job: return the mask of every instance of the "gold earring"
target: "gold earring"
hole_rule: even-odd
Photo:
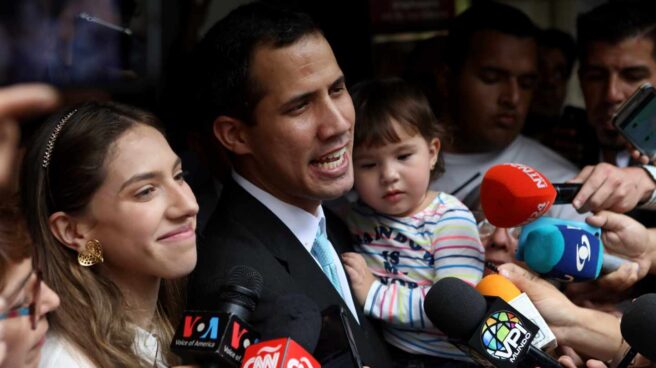
[[[95,265],[104,261],[102,254],[102,247],[99,241],[94,239],[87,242],[84,250],[78,253],[77,259],[79,264],[86,267]]]

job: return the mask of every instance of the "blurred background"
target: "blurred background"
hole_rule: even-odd
[[[48,82],[62,89],[69,104],[89,99],[111,99],[132,104],[155,112],[168,127],[168,135],[177,150],[187,150],[199,141],[188,131],[195,118],[187,99],[194,87],[189,81],[193,48],[207,30],[230,11],[249,0],[23,0],[0,2],[0,85],[32,81]],[[374,77],[399,76],[421,85],[439,116],[440,112],[443,46],[450,20],[478,0],[270,0],[274,3],[295,5],[311,14],[324,31],[344,72],[348,85]],[[576,16],[605,0],[500,0],[524,11],[542,28],[557,28],[575,37]],[[583,102],[576,79],[576,65],[567,85],[565,104],[582,108]],[[29,123],[23,131],[29,135]]]

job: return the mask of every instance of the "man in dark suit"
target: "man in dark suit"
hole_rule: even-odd
[[[345,85],[343,74],[326,39],[308,16],[257,2],[239,7],[216,24],[202,40],[198,56],[201,61],[198,99],[212,134],[229,153],[233,168],[232,176],[224,185],[220,200],[199,241],[199,262],[190,280],[190,306],[211,309],[216,302],[216,291],[226,272],[236,265],[247,265],[259,271],[264,279],[263,291],[251,319],[256,328],[264,325],[282,306],[276,304],[277,298],[292,293],[304,294],[314,301],[321,311],[331,305],[339,305],[346,311],[347,321],[354,333],[355,343],[364,363],[376,367],[390,366],[386,351],[377,334],[353,298],[339,254],[350,250],[350,236],[339,220],[323,212],[321,201],[338,197],[351,188],[353,181],[351,154],[354,122],[354,107]]]

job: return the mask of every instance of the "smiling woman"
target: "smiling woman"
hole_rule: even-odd
[[[42,367],[108,367],[167,366],[175,362],[168,348],[176,318],[180,315],[181,293],[176,280],[190,273],[196,262],[195,234],[197,203],[184,178],[180,160],[167,143],[154,116],[132,107],[114,103],[87,103],[53,118],[36,134],[24,161],[22,200],[28,216],[28,225],[37,245],[36,252],[41,262],[44,277],[62,297],[62,308],[51,316],[52,332],[46,340]]]
[[[33,267],[31,254],[32,245],[22,218],[13,207],[0,207],[0,271],[0,296],[6,300],[6,308],[0,315],[4,332],[3,337],[7,354],[4,360],[0,361],[0,368],[23,367],[36,367],[39,362],[48,324],[45,315],[58,307],[59,303],[59,298],[48,286],[42,283],[39,272]]]

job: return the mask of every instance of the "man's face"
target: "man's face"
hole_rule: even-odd
[[[509,145],[518,135],[523,126],[537,76],[537,48],[533,38],[521,38],[495,31],[478,31],[472,36],[469,55],[462,68],[455,78],[455,102],[457,106],[455,122],[461,136],[457,138],[465,143],[455,149],[461,152],[486,152],[502,149]]]
[[[331,49],[324,37],[318,33],[304,37],[291,45],[280,48],[261,46],[254,51],[249,75],[264,93],[254,110],[254,125],[244,127],[243,135],[250,152],[241,159],[247,178],[279,199],[313,213],[321,201],[338,197],[350,189],[353,185],[352,152],[352,140],[355,116],[352,100],[345,86],[344,78]]]
[[[603,42],[593,42],[588,45],[579,72],[580,82],[585,101],[589,123],[593,125],[602,147],[619,150],[623,148],[625,141],[612,125],[611,120],[612,115],[623,102],[642,84],[646,82],[656,83],[656,62],[653,57],[654,45],[650,39],[642,37],[632,37],[615,44]]]
[[[533,100],[531,106],[531,112],[548,117],[560,115],[561,109],[565,99],[568,79],[568,70],[566,57],[560,49],[548,47],[539,47],[539,77]]]

